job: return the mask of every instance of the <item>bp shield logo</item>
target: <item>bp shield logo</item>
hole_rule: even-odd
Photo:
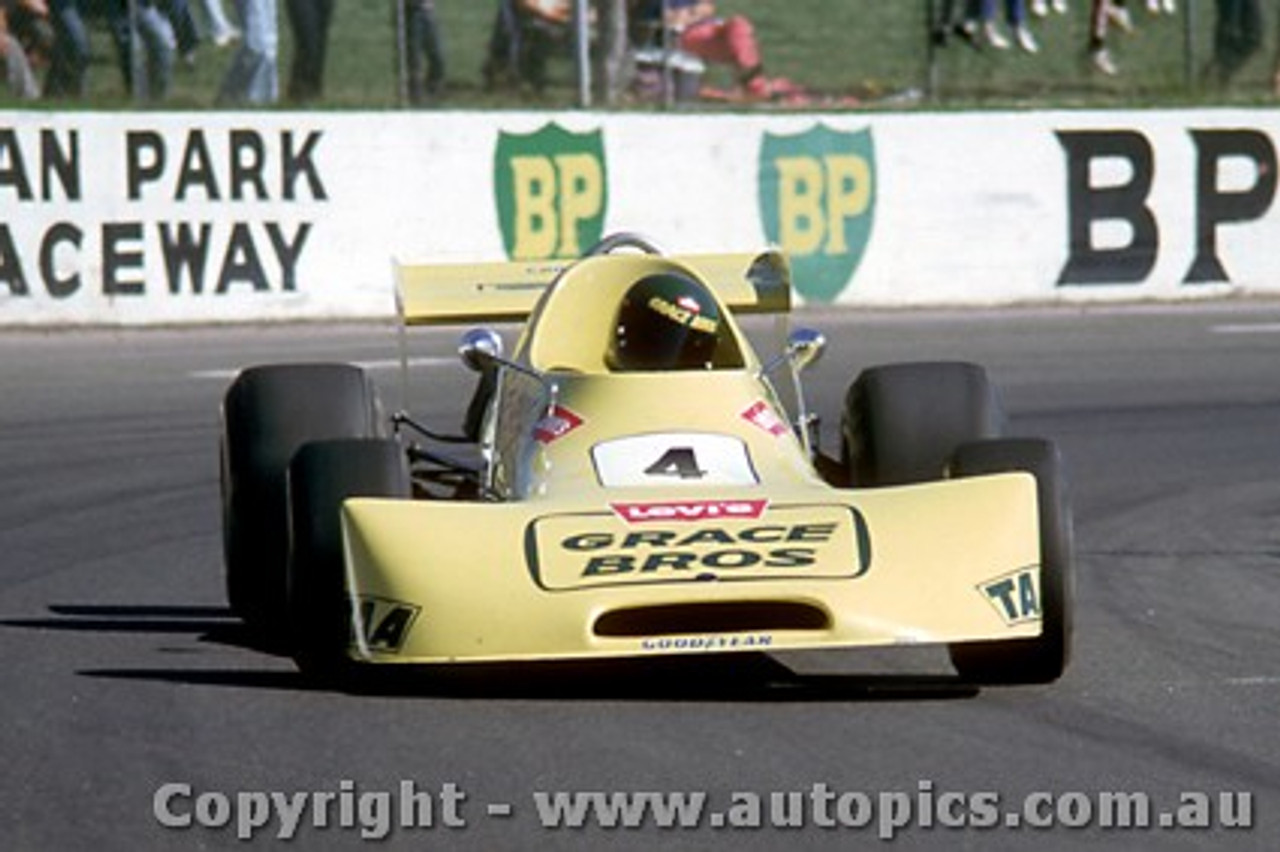
[[[874,149],[870,128],[850,134],[821,125],[798,135],[783,136],[766,133],[762,143],[759,171],[761,215],[767,239],[785,251],[791,260],[796,290],[809,301],[833,302],[845,288],[865,255],[874,217],[876,189]]]
[[[507,256],[513,260],[574,259],[601,239],[607,202],[607,186],[602,131],[575,134],[552,122],[537,131],[527,135],[500,133],[494,157],[494,183],[498,215]]]

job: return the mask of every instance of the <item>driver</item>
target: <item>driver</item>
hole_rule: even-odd
[[[712,368],[720,336],[721,316],[715,299],[703,284],[685,275],[677,273],[657,273],[645,277],[633,284],[622,298],[615,320],[613,336],[605,360],[611,370],[624,371],[696,370]]]

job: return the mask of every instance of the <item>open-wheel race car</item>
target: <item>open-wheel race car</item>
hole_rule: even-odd
[[[421,425],[405,408],[385,416],[372,380],[357,366],[338,363],[265,365],[244,370],[228,389],[222,408],[222,506],[227,585],[232,609],[254,628],[283,634],[301,670],[324,677],[375,664],[459,664],[930,644],[945,646],[962,681],[974,683],[1044,683],[1058,678],[1066,665],[1070,634],[1072,525],[1058,451],[1048,440],[1005,437],[1000,400],[982,367],[960,362],[905,363],[869,368],[856,375],[843,402],[839,452],[822,453],[801,393],[783,390],[822,352],[823,337],[810,330],[793,331],[775,356],[757,355],[743,330],[746,314],[790,314],[789,266],[779,252],[666,257],[640,236],[610,236],[576,262],[395,265],[401,325],[469,324],[459,358],[480,376],[461,434],[444,436]],[[510,357],[497,334],[480,323],[524,322]],[[452,444],[472,444],[465,462]]]

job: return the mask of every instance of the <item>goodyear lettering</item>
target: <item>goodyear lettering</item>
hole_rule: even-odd
[[[640,646],[643,650],[656,651],[723,650],[749,648],[766,648],[772,646],[774,640],[772,634],[748,634],[746,635],[725,635],[647,638],[640,641]]]

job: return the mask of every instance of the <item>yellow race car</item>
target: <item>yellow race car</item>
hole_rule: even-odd
[[[799,387],[798,373],[821,354],[825,340],[813,330],[792,331],[772,358],[757,354],[743,329],[747,313],[789,315],[791,287],[787,262],[778,252],[666,257],[641,237],[621,233],[569,264],[396,265],[401,326],[524,321],[523,332],[509,357],[497,333],[477,326],[463,335],[459,357],[480,376],[462,435],[439,435],[402,410],[385,417],[372,382],[356,366],[341,364],[266,365],[244,370],[226,392],[222,410],[222,500],[226,572],[231,606],[250,626],[282,634],[302,671],[328,678],[368,664],[452,664],[772,651],[933,643],[945,645],[961,678],[972,683],[1041,683],[1057,679],[1067,663],[1070,630],[1072,529],[1058,452],[1048,440],[1006,438],[998,396],[980,366],[962,363],[909,363],[870,368],[857,375],[844,402],[839,453],[822,453]],[[448,443],[471,442],[471,462],[457,461]]]

